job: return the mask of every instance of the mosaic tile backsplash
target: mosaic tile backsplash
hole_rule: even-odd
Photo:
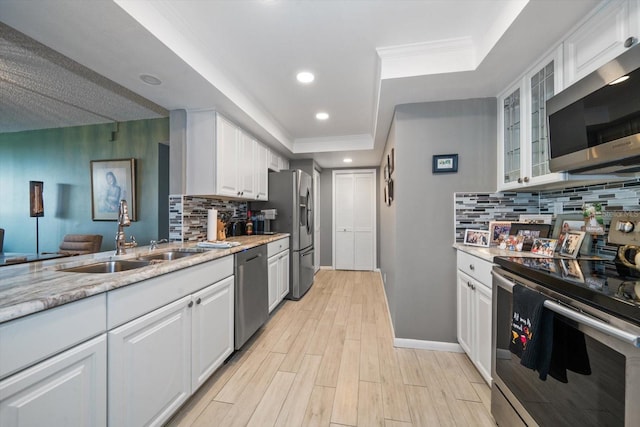
[[[559,190],[549,190],[536,193],[456,193],[454,197],[455,207],[455,242],[462,242],[464,235],[464,230],[468,228],[488,229],[490,220],[518,221],[519,215],[525,214],[581,213],[583,203],[598,203],[602,204],[606,234],[610,223],[610,219],[605,212],[640,210],[640,177],[626,181],[588,186],[573,187]],[[592,253],[611,258],[615,256],[617,246],[607,244],[606,235],[594,237],[593,242]]]
[[[247,203],[238,201],[182,195],[169,195],[169,240],[172,242],[195,242],[207,240],[207,213],[208,209],[217,209],[218,213],[225,212],[231,214],[236,213],[236,217],[242,218],[246,218],[247,212]]]

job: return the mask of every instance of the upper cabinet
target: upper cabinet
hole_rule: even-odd
[[[567,87],[621,54],[629,47],[639,41],[640,15],[637,10],[640,6],[640,0],[614,0],[602,3],[593,13],[591,17],[579,27],[564,40],[564,74]]]
[[[269,150],[263,145],[226,118],[213,111],[189,111],[187,115],[186,193],[190,195],[207,195],[249,200],[267,200]]]
[[[498,172],[497,191],[540,188],[561,185],[569,181],[586,181],[603,180],[602,176],[573,175],[566,173],[550,173],[549,168],[549,157],[546,101],[569,85],[582,78],[622,53],[629,47],[637,43],[640,26],[640,0],[614,0],[603,2],[577,27],[547,55],[530,68],[515,82],[498,96]],[[613,179],[609,176],[603,179]]]
[[[562,85],[562,71],[560,67],[562,51],[559,47],[533,67],[518,81],[508,89],[498,98],[499,118],[499,135],[498,190],[508,190],[549,183],[565,179],[564,174],[550,173],[548,165],[548,148],[545,104],[548,99],[555,94]]]

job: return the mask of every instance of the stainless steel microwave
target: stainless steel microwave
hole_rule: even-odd
[[[548,100],[546,104],[549,129],[549,150],[550,156],[549,167],[552,172],[590,173],[616,173],[623,174],[640,172],[640,44],[632,47],[612,61],[606,64]]]

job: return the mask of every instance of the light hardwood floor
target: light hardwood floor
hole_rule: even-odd
[[[299,301],[285,301],[271,316],[268,322],[250,341],[213,375],[169,422],[170,426],[332,426],[384,426],[388,427],[431,426],[495,426],[490,410],[490,391],[465,354],[394,348],[389,318],[379,273],[322,270],[317,273],[312,289]]]

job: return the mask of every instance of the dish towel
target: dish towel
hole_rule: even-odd
[[[540,379],[544,381],[549,371],[553,346],[553,312],[544,309],[545,296],[537,292],[516,284],[513,289],[513,310],[511,332],[510,351],[521,359],[520,364],[526,367],[538,371]]]
[[[202,248],[213,248],[220,249],[229,248],[237,246],[241,245],[240,244],[239,242],[212,242],[207,241],[203,242],[198,242],[196,246]]]
[[[551,361],[549,375],[559,381],[564,383],[568,383],[567,370],[584,375],[590,375],[591,371],[585,338],[583,332],[569,325],[564,321],[556,317],[554,320],[553,343],[553,348]]]

